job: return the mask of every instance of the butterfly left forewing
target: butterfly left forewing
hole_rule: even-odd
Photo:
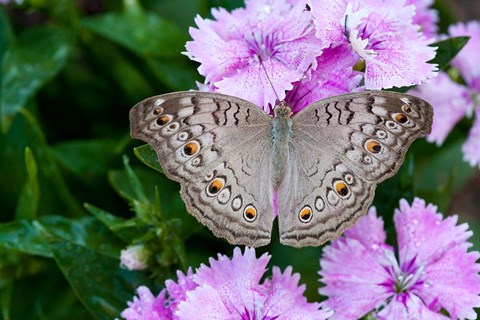
[[[156,151],[165,175],[181,184],[181,194],[189,212],[216,234],[234,244],[245,244],[253,246],[260,246],[269,243],[273,217],[271,195],[272,186],[269,179],[271,164],[270,117],[257,107],[247,101],[220,94],[190,91],[162,95],[147,99],[137,104],[130,112],[131,133],[133,137],[138,138],[150,144]]]
[[[322,100],[312,104],[293,117],[291,151],[286,177],[279,191],[279,206],[279,224],[282,243],[294,246],[319,245],[338,236],[349,226],[365,213],[372,201],[376,184],[391,176],[399,169],[407,149],[413,140],[419,136],[430,132],[433,114],[432,107],[423,100],[404,94],[380,91],[349,94]],[[303,208],[312,208],[311,217],[306,222],[300,219]],[[290,193],[289,188],[301,191]]]

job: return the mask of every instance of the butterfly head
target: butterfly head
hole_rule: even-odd
[[[275,106],[274,111],[275,118],[287,119],[291,118],[292,114],[290,107],[289,108],[285,102],[286,101],[281,101]]]

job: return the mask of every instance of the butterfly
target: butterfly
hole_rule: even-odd
[[[255,105],[243,99],[218,93],[188,91],[170,93],[148,98],[135,105],[130,112],[131,137],[143,140],[152,146],[167,177],[180,183],[182,196],[188,211],[217,236],[224,238],[232,244],[241,244],[256,247],[270,243],[273,221],[277,215],[281,243],[293,247],[317,246],[337,237],[367,211],[372,201],[377,184],[395,174],[401,165],[408,147],[418,137],[431,131],[433,112],[431,105],[422,99],[406,94],[384,91],[369,91],[342,95],[314,102],[294,115],[283,100],[275,106],[273,117]]]

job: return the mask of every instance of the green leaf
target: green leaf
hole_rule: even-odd
[[[48,233],[81,246],[88,248],[101,254],[115,258],[118,258],[120,251],[124,247],[124,243],[113,233],[99,221],[92,217],[85,217],[74,219],[70,219],[59,216],[46,216],[38,221],[41,225]]]
[[[59,72],[64,65],[70,52],[72,44],[72,38],[71,33],[62,29],[49,27],[43,27],[41,28],[29,29],[20,35],[17,41],[11,44],[6,52],[2,62],[2,71],[3,75],[0,90],[0,119],[3,132],[7,131],[14,116],[39,89]]]
[[[127,271],[119,268],[119,259],[106,256],[81,246],[69,241],[53,237],[48,244],[58,265],[81,301],[96,319],[113,319],[119,317],[119,313],[126,308],[127,301],[131,301],[133,297],[134,291],[139,285],[148,285],[154,292],[153,285],[143,273]]]
[[[428,63],[436,64],[438,65],[438,69],[441,70],[447,67],[452,59],[459,53],[461,49],[465,46],[469,39],[469,37],[453,37],[445,40],[434,43],[429,46],[437,47],[436,57]]]
[[[177,57],[183,49],[187,39],[185,34],[173,23],[163,19],[157,15],[152,13],[139,10],[130,10],[119,13],[109,13],[99,16],[86,18],[81,22],[87,29],[129,49],[139,55],[153,57]]]
[[[461,148],[465,137],[461,137],[453,141],[449,139],[440,149],[433,146],[434,150],[427,159],[418,165],[418,169],[416,173],[416,178],[418,182],[418,190],[426,195],[425,200],[434,203],[438,206],[440,211],[445,211],[448,207],[452,196],[472,175],[476,170],[463,160]],[[434,161],[430,160],[434,157]]]
[[[11,282],[10,284],[3,288],[0,292],[0,305],[2,312],[3,319],[10,319],[10,309],[12,298],[13,285]]]
[[[37,176],[39,192],[39,201],[38,208],[42,210],[37,213],[43,213],[62,212],[66,215],[84,215],[85,211],[76,200],[68,188],[59,170],[51,149],[47,144],[43,133],[35,117],[25,109],[21,109],[15,118],[9,131],[6,135],[0,135],[0,175],[2,179],[0,186],[0,206],[5,209],[2,212],[7,219],[9,212],[14,213],[17,199],[22,191],[23,184],[29,179],[24,165],[16,165],[25,162],[25,148],[29,147],[34,155],[38,168]]]
[[[12,30],[10,26],[10,24],[3,8],[1,5],[0,10],[0,63],[3,61],[3,57],[13,39],[13,35]],[[0,73],[0,84],[2,83],[3,73]],[[0,91],[0,99],[1,97],[1,89]]]
[[[22,219],[10,223],[0,224],[0,242],[2,247],[13,250],[19,251],[24,253],[46,257],[52,257],[51,253],[48,247],[46,247],[43,239],[39,234],[37,228],[32,221]]]
[[[0,224],[0,242],[4,248],[15,250],[28,254],[38,255],[45,257],[52,257],[48,247],[46,245],[46,238],[52,235],[98,252],[104,255],[114,257],[118,257],[120,250],[124,247],[124,243],[102,224],[102,223],[91,217],[86,217],[75,219],[70,219],[60,216],[45,216],[37,220],[29,221],[24,219],[4,224]]]
[[[137,157],[140,160],[149,167],[161,173],[163,173],[163,169],[162,169],[158,159],[158,156],[155,151],[150,145],[146,144],[139,147],[134,148],[134,153]]]
[[[19,198],[15,216],[18,218],[34,219],[36,215],[38,207],[39,193],[39,189],[37,177],[37,164],[30,148],[27,147],[25,150],[25,162],[27,170],[28,179],[24,186]]]
[[[144,231],[142,227],[137,226],[135,219],[126,220],[94,206],[89,204],[84,204],[85,208],[98,220],[101,222],[109,229],[113,232],[121,239],[126,243],[130,243],[134,239],[140,237]]]
[[[129,160],[127,156],[123,156],[123,161],[129,182],[134,192],[135,196],[135,197],[130,200],[137,200],[144,203],[148,202],[148,198],[146,194],[145,190],[142,184],[135,173],[134,172],[129,164]]]
[[[75,141],[69,140],[69,141],[55,145],[53,148],[54,153],[58,161],[65,167],[75,174],[75,176],[84,182],[85,184],[90,185],[101,175],[102,179],[117,158],[115,151],[117,147],[117,142],[112,140],[79,140]]]
[[[185,90],[189,90],[197,87],[194,81],[199,81],[202,79],[192,62],[188,61],[186,57],[182,58],[172,59],[148,59],[147,62],[159,80],[163,82],[173,90],[178,91]]]

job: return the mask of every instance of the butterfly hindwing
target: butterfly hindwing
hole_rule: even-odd
[[[137,104],[130,112],[131,135],[150,144],[156,151],[162,168],[166,176],[181,183],[181,194],[187,206],[187,210],[216,235],[227,239],[230,243],[257,246],[265,245],[269,242],[273,220],[273,214],[271,194],[272,186],[269,178],[271,169],[270,117],[256,106],[241,99],[214,93],[189,91],[172,93],[149,98]]]

